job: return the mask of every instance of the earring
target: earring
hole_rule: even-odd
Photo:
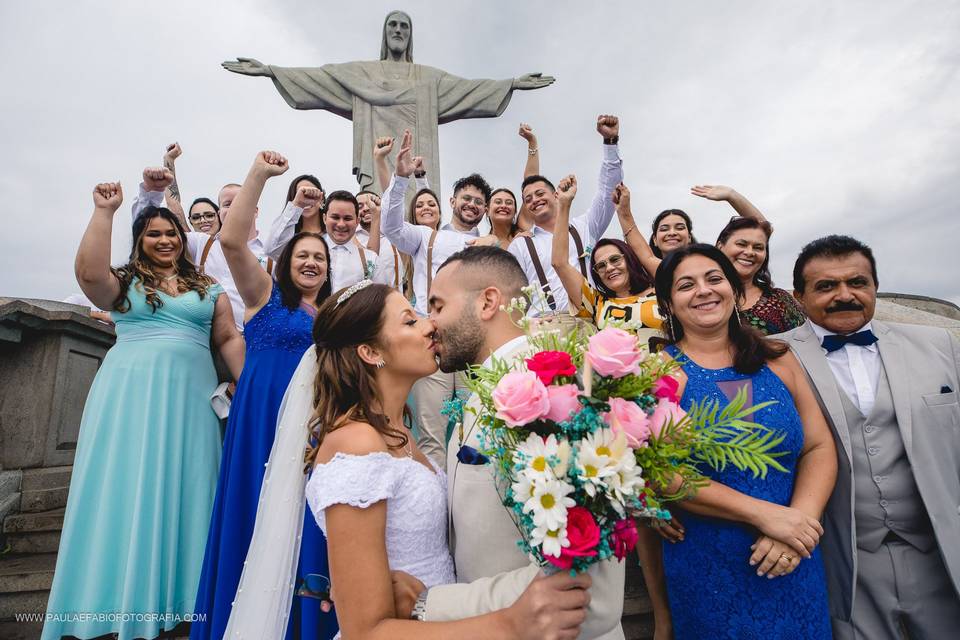
[[[742,323],[739,306],[735,306],[735,312],[737,323],[738,325],[742,325]]]
[[[672,319],[673,317],[671,313],[668,313],[665,320],[667,328],[668,336],[669,339],[674,339],[673,323]]]
[[[377,369],[381,369],[385,367],[385,362],[381,359],[375,365]]]

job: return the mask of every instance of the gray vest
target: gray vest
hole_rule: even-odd
[[[850,437],[853,458],[855,493],[855,517],[857,546],[867,551],[878,551],[887,533],[892,531],[919,550],[926,552],[935,548],[936,544],[928,514],[920,496],[911,466],[908,460],[896,417],[891,390],[885,370],[882,366],[874,405],[869,415],[865,417],[842,389],[840,393]]]

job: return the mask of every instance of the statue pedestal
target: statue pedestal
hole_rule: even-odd
[[[15,613],[44,613],[54,568],[81,418],[88,390],[105,355],[116,339],[113,327],[92,319],[86,307],[51,301],[0,297],[0,476],[0,551],[5,552],[0,558],[0,638],[38,637],[41,624],[13,622]]]

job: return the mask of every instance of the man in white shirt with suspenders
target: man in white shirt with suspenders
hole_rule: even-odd
[[[450,203],[453,212],[452,221],[437,230],[404,221],[405,194],[418,159],[411,157],[412,133],[407,129],[396,162],[396,172],[384,193],[382,208],[382,230],[387,239],[400,251],[412,257],[414,276],[415,311],[425,317],[428,311],[428,290],[437,269],[450,256],[468,246],[475,245],[480,238],[478,225],[485,216],[491,190],[484,179],[476,174],[457,180]],[[439,467],[445,465],[447,418],[440,413],[443,402],[450,399],[460,385],[452,373],[438,372],[415,383],[413,390],[417,424],[419,431],[418,445]]]
[[[530,176],[523,181],[522,197],[534,220],[531,237],[519,236],[512,241],[508,249],[519,261],[531,284],[539,285],[540,292],[535,291],[528,315],[535,317],[544,316],[566,316],[569,301],[559,276],[551,265],[552,241],[558,209],[558,202],[554,185],[544,176]],[[604,236],[615,212],[611,194],[623,180],[622,160],[618,148],[619,120],[613,115],[600,115],[597,120],[597,130],[603,138],[603,155],[597,192],[586,214],[573,219],[567,232],[571,235],[569,262],[578,267],[585,278],[590,279],[588,250]]]
[[[189,231],[190,227],[180,211],[178,216],[187,235],[187,250],[190,257],[199,270],[214,278],[223,288],[230,301],[237,329],[242,332],[243,326],[244,305],[226,261],[219,240],[219,233],[213,236],[201,232]],[[132,219],[136,220],[144,209],[150,206],[163,207],[164,190],[173,183],[174,176],[167,168],[145,168],[143,174],[143,178],[138,195],[133,204]],[[230,183],[221,188],[218,197],[220,212],[221,226],[229,212],[229,208],[240,189],[240,184]],[[248,246],[268,270],[272,270],[272,266],[264,256],[264,251],[255,224],[250,231]]]
[[[325,232],[324,239],[328,245],[330,256],[330,279],[333,293],[348,287],[368,277],[377,283],[388,284],[389,274],[382,274],[376,270],[378,255],[366,248],[356,236],[359,223],[359,205],[352,193],[342,190],[331,192],[327,197],[324,215]]]
[[[379,245],[371,248],[371,224],[374,218],[374,213],[379,220],[381,196],[371,191],[363,190],[356,195],[359,206],[359,214],[360,226],[356,232],[356,237],[362,245],[378,254],[376,274],[382,278],[385,283],[402,293],[406,275],[403,257],[394,245],[386,237],[378,227]]]

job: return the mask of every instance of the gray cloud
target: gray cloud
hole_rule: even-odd
[[[700,183],[728,183],[752,199],[775,223],[772,267],[777,283],[788,288],[793,258],[806,241],[832,231],[853,234],[875,246],[883,289],[931,295],[960,302],[956,245],[960,226],[954,190],[960,173],[960,43],[960,6],[951,1],[877,3],[861,1],[838,3],[701,2],[666,5],[634,2],[576,3],[403,3],[414,20],[415,60],[467,77],[510,77],[534,70],[559,76],[558,83],[544,91],[516,93],[503,118],[452,123],[441,127],[441,160],[446,181],[479,169],[494,184],[517,187],[526,156],[517,123],[531,122],[540,138],[544,174],[555,176],[571,172],[580,176],[582,207],[592,195],[601,149],[592,123],[598,113],[617,113],[623,118],[621,146],[638,220],[644,225],[661,209],[678,206],[692,213],[699,238],[711,241],[732,213],[727,206],[689,196],[689,186]],[[258,149],[275,148],[291,158],[291,174],[315,172],[329,188],[352,187],[350,123],[328,113],[290,110],[265,79],[228,75],[218,63],[241,54],[270,63],[300,66],[377,57],[381,22],[393,2],[164,3],[153,7],[102,1],[57,6],[6,2],[0,10],[0,53],[7,62],[0,134],[5,152],[0,180],[5,227],[0,254],[0,294],[60,298],[76,290],[71,261],[91,210],[90,192],[96,182],[121,178],[130,204],[143,166],[158,163],[164,145],[177,139],[186,150],[177,167],[185,197],[214,194],[222,183],[241,180]],[[261,201],[261,230],[280,209],[287,181],[272,180]],[[121,261],[129,246],[127,207],[118,214],[113,259]]]

